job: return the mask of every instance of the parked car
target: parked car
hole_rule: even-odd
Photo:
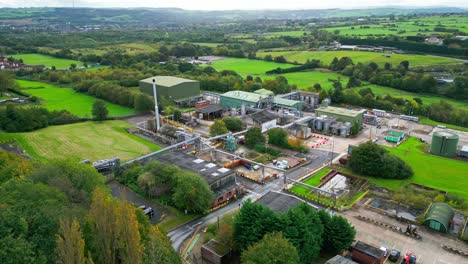
[[[389,254],[389,255],[388,259],[393,262],[397,262],[399,259],[401,255],[401,253],[397,250],[393,249]]]

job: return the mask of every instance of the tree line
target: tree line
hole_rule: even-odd
[[[151,225],[148,218],[141,209],[129,203],[112,198],[104,182],[104,178],[91,166],[70,161],[62,161],[54,160],[43,163],[27,161],[13,154],[0,151],[0,169],[3,173],[0,179],[0,202],[2,206],[0,213],[0,262],[5,264],[22,263],[79,263],[83,264],[100,263],[181,263],[178,254],[174,251],[168,238],[155,227]]]

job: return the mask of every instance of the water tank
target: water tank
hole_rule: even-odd
[[[323,119],[322,117],[318,117],[317,119],[316,117],[315,124],[315,130],[321,131],[323,126]]]
[[[430,149],[430,153],[436,155],[447,157],[451,157],[455,156],[458,144],[459,138],[457,134],[442,131],[438,131],[433,134],[431,147]]]

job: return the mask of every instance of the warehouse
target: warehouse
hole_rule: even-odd
[[[178,106],[183,107],[190,107],[194,106],[197,101],[202,100],[202,96],[200,94],[200,85],[199,81],[170,76],[155,76],[146,79],[140,80],[139,85],[141,91],[150,95],[153,95],[153,80],[155,80],[158,99],[162,96],[171,101],[175,102]]]
[[[291,108],[301,111],[302,109],[302,102],[293,100],[286,99],[276,96],[275,97],[271,96],[262,95],[257,93],[253,93],[241,91],[230,91],[220,95],[220,101],[221,105],[224,109],[233,108],[240,108],[244,105],[259,108],[264,108],[270,105],[275,105],[280,107]]]
[[[365,110],[364,109],[360,110],[350,110],[348,109],[329,106],[325,106],[327,107],[320,107],[315,110],[317,116],[328,116],[335,117],[337,121],[346,122],[348,122],[352,124],[356,121],[358,122],[361,127],[363,123],[363,118]]]
[[[445,233],[449,233],[450,231],[451,223],[454,216],[454,212],[452,208],[448,204],[444,203],[433,203],[429,209],[425,217],[423,224],[424,225],[434,230]]]

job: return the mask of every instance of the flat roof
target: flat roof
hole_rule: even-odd
[[[269,95],[273,95],[275,94],[271,91],[263,88],[256,90],[253,92],[255,93],[268,96]]]
[[[202,247],[206,249],[220,257],[222,257],[229,253],[232,250],[229,247],[213,239],[212,238],[209,242],[205,243]]]
[[[235,99],[242,100],[254,103],[256,103],[263,99],[267,98],[268,96],[260,94],[247,92],[243,91],[239,91],[235,90],[237,91],[230,91],[220,95],[224,97]],[[274,103],[287,106],[293,106],[301,102],[282,98],[278,96],[274,96],[276,97],[273,97],[273,103]]]
[[[188,83],[186,82],[195,83],[199,82],[195,80],[194,80],[177,77],[171,76],[154,76],[139,81],[141,82],[150,83],[152,84],[154,78],[156,81],[156,85],[161,85],[167,87],[169,87],[177,85],[183,83]]]
[[[210,162],[200,159],[196,156],[187,154],[179,151],[172,151],[157,155],[156,159],[166,163],[174,164],[183,169],[191,171],[199,174],[210,184],[214,183],[221,178],[228,176],[234,173],[234,171],[230,169],[222,167]]]
[[[272,210],[278,213],[282,213],[287,212],[290,208],[294,208],[295,207],[301,203],[304,203],[305,201],[292,195],[280,192],[274,191],[269,191],[268,193],[264,195],[259,199],[256,202],[268,207]]]
[[[325,262],[325,264],[358,264],[358,263],[344,257],[340,255],[337,255]]]
[[[277,118],[277,116],[265,110],[263,110],[258,112],[257,112],[250,115],[250,116],[255,122],[260,123],[264,123],[273,120]]]
[[[379,259],[383,257],[384,253],[381,249],[370,245],[360,241],[358,241],[352,248],[356,250],[366,254],[377,259]]]
[[[329,106],[325,107],[320,107],[315,110],[315,111],[344,116],[352,117],[356,117],[362,114],[366,111],[365,109],[357,110],[352,110],[344,108],[335,107]]]
[[[221,111],[223,111],[223,109],[220,105],[216,104],[212,104],[202,108],[196,109],[195,112],[198,113],[206,114]]]

